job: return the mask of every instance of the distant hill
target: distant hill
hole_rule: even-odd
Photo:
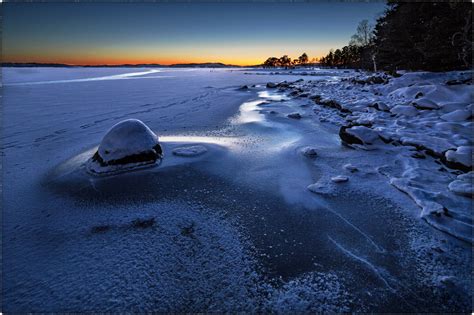
[[[221,68],[242,67],[235,65],[229,65],[221,63],[188,63],[167,65],[155,64],[132,64],[110,65],[75,65],[56,63],[10,63],[6,62],[1,64],[2,67],[104,67],[111,68],[134,67],[140,68],[145,67],[161,67],[184,68]]]
[[[184,63],[182,64],[175,64],[168,66],[171,67],[188,67],[207,68],[222,68],[235,67],[239,67],[241,66],[233,65],[229,65],[221,63]]]

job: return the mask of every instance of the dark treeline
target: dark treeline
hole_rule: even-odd
[[[263,64],[264,67],[293,67],[297,65],[304,65],[308,64],[309,60],[308,55],[304,53],[296,59],[292,60],[288,55],[285,55],[279,58],[275,57],[269,57]]]
[[[394,71],[398,69],[440,71],[472,68],[472,4],[468,2],[401,2],[389,1],[387,11],[376,21],[376,25],[372,26],[365,20],[360,23],[355,34],[348,45],[330,52],[319,60],[322,65],[329,66],[359,68],[365,69]]]

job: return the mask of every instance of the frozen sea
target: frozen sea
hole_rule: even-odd
[[[238,69],[100,68],[2,68],[2,234],[3,256],[2,292],[3,312],[89,312],[93,311],[166,312],[362,312],[471,311],[471,244],[435,229],[419,218],[419,207],[407,196],[388,183],[385,177],[375,171],[374,163],[391,158],[388,152],[369,153],[341,145],[337,126],[312,119],[307,99],[289,97],[278,90],[265,88],[267,82],[294,81],[299,79],[337,81],[352,73],[340,70],[316,70],[304,75]],[[166,156],[158,167],[103,178],[88,174],[83,167],[109,128],[127,118],[140,119],[159,136]],[[351,180],[342,184],[328,184],[328,194],[313,194],[305,188],[318,180],[346,174]],[[175,156],[171,153],[174,148],[202,144],[208,151],[196,157]],[[307,145],[316,149],[318,156],[311,159],[301,153]],[[342,166],[356,163],[360,171],[353,174]],[[290,119],[286,114],[304,112],[303,119]]]

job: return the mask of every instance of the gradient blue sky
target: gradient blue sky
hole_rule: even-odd
[[[262,63],[267,57],[287,54],[294,59],[305,51],[310,58],[324,56],[330,48],[337,48],[347,44],[359,21],[366,19],[372,22],[384,11],[385,2],[346,2],[288,3],[265,2],[211,3],[101,3],[3,3],[3,18],[2,50],[4,62],[48,62],[80,64],[157,63],[167,64],[185,62],[219,62],[246,65]]]

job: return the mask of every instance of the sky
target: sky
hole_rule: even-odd
[[[360,21],[366,19],[372,22],[385,10],[385,2],[307,2],[287,3],[267,2],[201,3],[179,2],[171,3],[52,3],[3,3],[2,48],[3,62],[30,62],[75,64],[80,65],[157,63],[161,64],[215,62],[238,65],[250,65],[261,64],[267,57],[287,55],[294,59],[306,51],[310,59],[323,56],[332,48],[339,48],[347,44]]]

